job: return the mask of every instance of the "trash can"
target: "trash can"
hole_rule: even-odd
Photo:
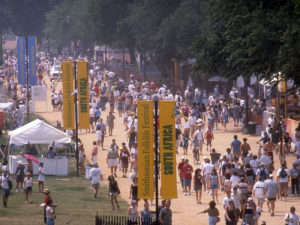
[[[256,134],[256,123],[254,122],[249,122],[248,125],[248,133],[250,134],[254,134],[252,135]]]
[[[86,170],[85,177],[86,179],[90,179],[89,175],[90,173],[90,169],[91,171],[92,167],[88,165],[86,165]]]

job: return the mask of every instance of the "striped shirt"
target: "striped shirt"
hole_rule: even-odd
[[[266,193],[267,198],[276,198],[277,193],[279,188],[277,182],[272,179],[269,179],[265,181],[266,189],[267,192]]]

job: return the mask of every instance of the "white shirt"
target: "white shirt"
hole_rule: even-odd
[[[299,217],[296,213],[292,214],[293,213],[288,213],[286,214],[284,219],[287,220],[285,219],[289,219],[289,222],[285,223],[288,225],[298,225],[299,223]]]
[[[268,121],[268,125],[271,125],[271,128],[274,128],[274,119],[270,117],[269,117],[267,121]]]
[[[99,167],[94,167],[96,168],[92,168],[90,171],[90,174],[89,175],[91,179],[92,179],[91,184],[95,184],[100,183],[100,177],[102,173]]]
[[[287,173],[286,177],[282,178],[280,177],[280,173],[282,168],[279,168],[277,172],[277,177],[279,177],[279,181],[280,183],[283,182],[288,182],[288,178],[290,174],[289,170],[287,169],[285,169],[286,175]]]
[[[53,219],[54,219],[53,208],[49,206],[47,206],[46,209],[46,218]]]
[[[96,140],[102,140],[102,131],[101,130],[97,130],[96,133]]]
[[[206,174],[211,174],[212,170],[214,169],[214,165],[210,163],[206,163],[203,167],[203,173]]]
[[[229,203],[232,199],[232,201],[234,200],[230,197],[228,197],[226,196],[223,200],[223,204],[221,204],[227,208],[229,205]],[[224,214],[226,214],[226,210],[224,210]]]
[[[240,177],[238,176],[232,175],[230,179],[231,183],[231,185],[232,189],[235,185],[239,184],[240,180]]]
[[[45,177],[44,172],[45,174],[44,169],[45,168],[39,167],[39,171],[38,175],[39,173],[38,177],[38,181],[45,181]]]
[[[188,121],[186,121],[184,125],[184,129],[189,129],[190,127],[190,122]]]
[[[252,169],[253,169],[256,174],[258,167],[259,164],[257,160],[253,159],[251,160],[250,161],[250,165]]]
[[[8,180],[8,174],[6,177],[3,175],[2,174],[1,179],[0,181],[2,182],[0,182],[3,189],[9,189]]]
[[[195,136],[196,134],[197,136],[198,141],[203,141],[203,134],[202,130],[199,130],[199,129],[195,132]]]
[[[24,184],[25,188],[30,187],[32,187],[33,182],[32,177],[28,177],[30,178],[26,177],[24,180]]]
[[[264,164],[268,166],[272,163],[270,162],[272,162],[270,157],[266,155],[262,155],[259,160],[261,164]]]
[[[89,115],[90,117],[94,117],[94,108],[92,107],[89,111]]]
[[[255,192],[255,197],[258,198],[265,198],[265,194],[264,193],[266,189],[266,186],[264,182],[262,181],[257,181],[254,186],[253,189],[254,194]]]

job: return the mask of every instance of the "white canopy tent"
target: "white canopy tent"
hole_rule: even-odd
[[[12,102],[9,102],[5,103],[0,103],[0,109],[4,111],[2,112],[7,112],[11,110],[13,106],[13,103]]]
[[[15,130],[9,132],[9,144],[22,145],[24,145],[30,142],[30,144],[51,144],[54,140],[55,142],[56,143],[71,143],[71,137],[69,136],[65,133],[57,129],[41,120],[37,119]]]

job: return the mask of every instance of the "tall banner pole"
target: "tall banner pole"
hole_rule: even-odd
[[[158,99],[160,99],[156,96],[154,96],[153,95],[155,111],[154,109],[155,124],[154,129],[155,127],[155,188],[156,190],[155,195],[155,199],[156,217],[156,224],[159,225],[159,213],[158,202],[159,198],[158,183],[158,174],[159,176],[158,167],[158,146]]]
[[[77,86],[77,82],[76,65],[76,61],[74,61],[73,64],[74,82],[75,91],[74,98],[75,117],[75,146],[76,150],[75,154],[76,162],[76,173],[79,178],[79,157],[78,140],[78,116],[77,99],[77,94],[78,91]]]
[[[29,67],[28,54],[29,56],[28,51],[28,37],[25,37],[25,41],[26,45],[25,43],[26,48],[25,46],[26,50],[25,52],[26,58],[25,56],[26,64],[26,83],[27,99],[27,123],[31,122],[28,120],[30,120],[29,115]]]

